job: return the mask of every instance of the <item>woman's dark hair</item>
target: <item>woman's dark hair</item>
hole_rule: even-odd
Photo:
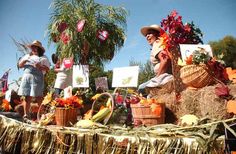
[[[44,50],[37,46],[34,46],[36,49],[38,53],[39,58],[40,57],[44,55]]]
[[[156,30],[152,29],[151,29],[149,30],[148,30],[147,34],[151,34],[150,33],[157,37],[161,36],[160,35],[160,32]]]

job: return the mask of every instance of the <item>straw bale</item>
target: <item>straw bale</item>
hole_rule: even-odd
[[[166,123],[170,122],[171,123],[176,123],[180,117],[186,114],[193,114],[199,117],[200,118],[207,118],[212,119],[223,120],[229,118],[230,115],[227,112],[226,106],[227,104],[227,99],[219,98],[215,93],[215,87],[218,85],[211,85],[213,86],[208,86],[201,88],[196,89],[190,88],[188,88],[181,92],[181,98],[177,103],[176,101],[174,92],[170,93],[158,93],[153,97],[156,98],[161,102],[165,102],[166,104],[166,110],[170,110],[166,113]],[[232,98],[236,98],[236,84],[230,84],[228,86],[230,90],[230,94]]]

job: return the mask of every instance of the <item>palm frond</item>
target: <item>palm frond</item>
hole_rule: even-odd
[[[16,40],[11,36],[10,36],[13,42],[17,48],[17,50],[21,52],[23,54],[28,54],[30,51],[28,47],[26,46],[31,43],[30,42],[29,40],[25,40],[21,39],[21,42]]]

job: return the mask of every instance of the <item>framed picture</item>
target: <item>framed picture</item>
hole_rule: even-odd
[[[127,67],[115,68],[113,70],[113,76],[112,83],[112,87],[137,87],[138,79],[139,70],[139,66],[129,66],[131,67]]]
[[[199,51],[203,50],[208,53],[211,57],[213,56],[211,47],[210,46],[210,45],[205,44],[207,45],[192,44],[180,44],[180,48],[182,61],[185,61],[187,58],[188,57],[192,54],[193,54],[194,51],[199,50]]]
[[[108,90],[108,84],[107,77],[98,77],[100,78],[95,78],[95,81],[96,89],[101,88],[104,90]]]
[[[87,65],[73,65],[73,79],[72,83],[73,87],[89,87],[89,66]]]

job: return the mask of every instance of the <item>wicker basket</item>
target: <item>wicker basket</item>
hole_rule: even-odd
[[[142,105],[139,103],[137,104],[131,104],[132,115],[133,117],[134,124],[141,124],[146,126],[150,126],[159,124],[163,124],[165,121],[165,104],[163,103],[159,103],[156,105],[160,105],[161,109],[160,115],[158,115],[152,112],[150,107],[149,105],[147,106]]]
[[[62,107],[57,107],[55,111],[55,117],[56,125],[61,126],[71,126],[71,125],[76,123],[77,121],[77,109],[75,108],[71,108],[67,109]]]
[[[102,93],[99,97],[104,96],[104,95],[109,97],[111,100],[111,111],[109,115],[103,120],[103,124],[106,125],[111,117],[114,109],[114,101],[113,97],[110,93],[104,92],[106,93]],[[94,112],[94,108],[97,101],[97,99],[93,102],[91,110],[91,116],[92,116]]]
[[[212,83],[214,79],[213,78],[210,74],[208,68],[205,64],[201,64],[197,65],[187,65],[181,68],[180,73],[180,77],[185,85],[191,87],[197,88],[201,88],[206,86]]]

